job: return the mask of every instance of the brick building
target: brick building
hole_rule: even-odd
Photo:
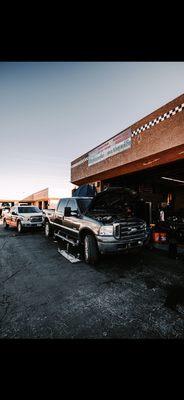
[[[71,182],[76,185],[81,185],[87,183],[95,184],[98,191],[102,190],[106,186],[121,186],[125,185],[132,187],[140,192],[145,200],[151,204],[152,210],[157,208],[159,203],[170,204],[177,210],[184,208],[184,94],[183,94],[145,117],[98,146],[71,162]]]
[[[60,198],[60,196],[56,196],[53,190],[49,188],[45,188],[30,195],[22,199],[17,200],[13,199],[0,199],[0,210],[2,207],[2,203],[6,203],[10,205],[10,207],[16,205],[20,204],[24,204],[33,205],[39,207],[40,209],[55,208]]]
[[[58,202],[59,198],[60,197],[54,197],[52,193],[50,192],[49,188],[46,188],[42,190],[34,193],[21,200],[21,202],[23,202],[39,207],[40,209],[55,208]]]

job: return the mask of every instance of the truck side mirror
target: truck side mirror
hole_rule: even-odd
[[[71,207],[65,207],[64,210],[64,216],[68,217],[71,216]]]

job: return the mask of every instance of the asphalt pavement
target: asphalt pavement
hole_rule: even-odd
[[[184,334],[184,265],[183,254],[176,260],[170,259],[166,253],[155,249],[150,250],[146,249],[141,256],[131,255],[124,255],[103,257],[97,267],[90,266],[81,261],[73,264],[58,252],[58,244],[52,239],[47,240],[41,232],[26,232],[19,235],[12,227],[6,230],[0,224],[0,338],[7,338],[139,338],[183,338]]]

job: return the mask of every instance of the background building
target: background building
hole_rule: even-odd
[[[23,202],[27,203],[31,205],[34,205],[40,208],[40,209],[55,208],[57,204],[60,197],[54,197],[52,191],[49,190],[49,188],[47,188],[40,191],[34,193],[26,197],[20,201],[18,202]]]

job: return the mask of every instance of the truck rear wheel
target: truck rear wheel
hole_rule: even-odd
[[[84,239],[84,257],[85,261],[87,264],[96,265],[99,259],[99,253],[97,243],[95,238],[93,235],[87,234]]]

